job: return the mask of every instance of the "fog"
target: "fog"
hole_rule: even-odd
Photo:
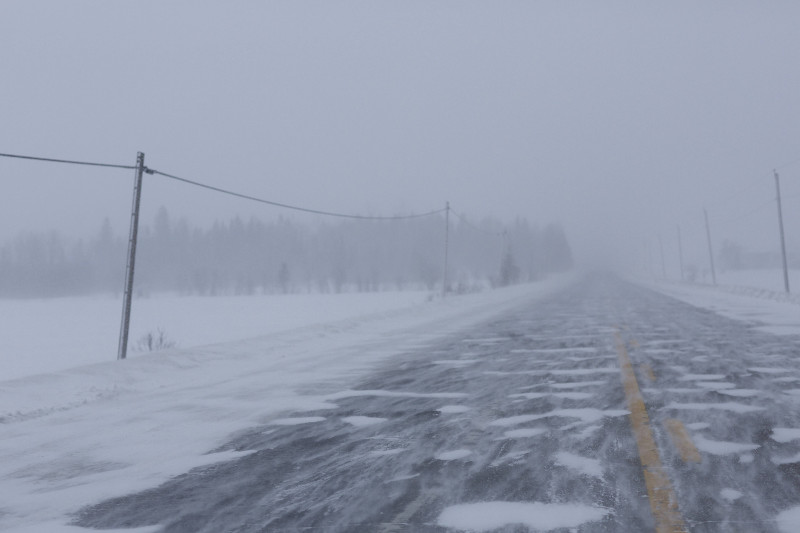
[[[131,165],[141,150],[150,168],[282,203],[337,212],[378,215],[418,213],[443,208],[446,203],[476,221],[488,216],[509,223],[522,216],[535,226],[562,225],[578,261],[661,270],[659,236],[670,276],[678,276],[677,226],[681,227],[686,262],[706,267],[704,208],[708,210],[716,249],[727,240],[754,251],[776,252],[779,246],[773,168],[781,173],[788,250],[800,254],[800,59],[800,4],[789,1],[758,3],[725,0],[699,3],[581,2],[197,2],[6,1],[0,22],[2,83],[0,152]],[[78,238],[96,234],[106,216],[117,235],[127,232],[134,172],[0,158],[0,243],[26,231],[58,231]],[[199,226],[239,215],[268,221],[287,216],[306,223],[314,219],[146,174],[142,197],[143,220],[153,221],[160,207]]]

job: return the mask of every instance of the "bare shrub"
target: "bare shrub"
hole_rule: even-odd
[[[151,352],[164,350],[176,347],[177,343],[169,338],[162,328],[158,328],[155,332],[151,331],[147,333],[138,339],[133,349],[138,352]]]

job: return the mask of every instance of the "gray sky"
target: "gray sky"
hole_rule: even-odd
[[[137,150],[145,152],[149,167],[273,200],[320,209],[371,214],[392,214],[441,208],[448,199],[455,210],[474,216],[525,217],[536,223],[562,222],[580,257],[603,255],[626,261],[662,234],[668,256],[674,257],[676,225],[681,224],[688,255],[701,248],[703,205],[708,206],[716,239],[730,238],[760,249],[778,249],[772,168],[781,170],[789,241],[800,252],[800,3],[795,1],[619,2],[525,1],[357,2],[59,1],[5,0],[0,24],[2,83],[0,152],[134,164]],[[5,188],[0,201],[0,236],[3,240],[25,229],[57,228],[74,233],[94,232],[106,215],[119,233],[127,232],[133,172],[68,167],[0,159],[0,175]],[[147,221],[160,205],[197,222],[256,212],[266,219],[287,214],[147,175],[142,203]]]

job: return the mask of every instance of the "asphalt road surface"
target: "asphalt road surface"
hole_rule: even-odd
[[[800,504],[800,338],[775,336],[612,277],[597,275],[551,297],[390,361],[352,389],[329,395],[338,408],[290,414],[238,436],[222,449],[253,450],[244,458],[189,472],[153,490],[101,503],[82,511],[75,524],[100,528],[164,525],[164,532],[369,532],[386,533],[463,531],[694,532],[779,532],[779,514]]]

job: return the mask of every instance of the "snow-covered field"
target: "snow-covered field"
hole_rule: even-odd
[[[733,270],[720,272],[717,277],[718,284],[729,287],[745,287],[761,289],[778,292],[784,292],[784,277],[782,269],[751,269],[747,270]],[[789,277],[790,285],[797,293],[800,288],[800,270],[796,269],[789,269],[788,273]]]
[[[429,298],[430,292],[396,292],[216,297],[198,297],[160,296],[133,299],[128,357],[134,358],[142,355],[136,351],[137,341],[147,333],[163,330],[168,338],[182,348],[234,341],[321,324],[402,310],[422,304]],[[30,300],[0,300],[0,320],[2,331],[0,338],[0,380],[6,380],[90,364],[116,360],[122,307],[121,298],[108,296]]]
[[[718,278],[718,286],[696,285],[685,283],[651,283],[650,287],[699,307],[707,308],[730,318],[751,322],[762,323],[761,330],[776,334],[800,334],[800,270],[789,270],[790,286],[794,292],[787,295],[784,290],[782,270],[742,270],[723,273]]]
[[[0,530],[19,532],[72,532],[80,529],[66,525],[66,515],[90,503],[152,487],[191,468],[237,457],[236,452],[208,453],[237,431],[277,419],[281,413],[330,407],[330,397],[383,360],[547,294],[570,282],[568,277],[546,282],[430,301],[425,294],[413,293],[225,299],[157,299],[136,301],[133,338],[160,325],[184,347],[213,341],[217,344],[135,356],[124,362],[114,361],[120,301],[113,299],[5,302],[0,305],[0,320],[4,325],[3,368],[13,370],[14,380],[0,381],[0,456]]]

